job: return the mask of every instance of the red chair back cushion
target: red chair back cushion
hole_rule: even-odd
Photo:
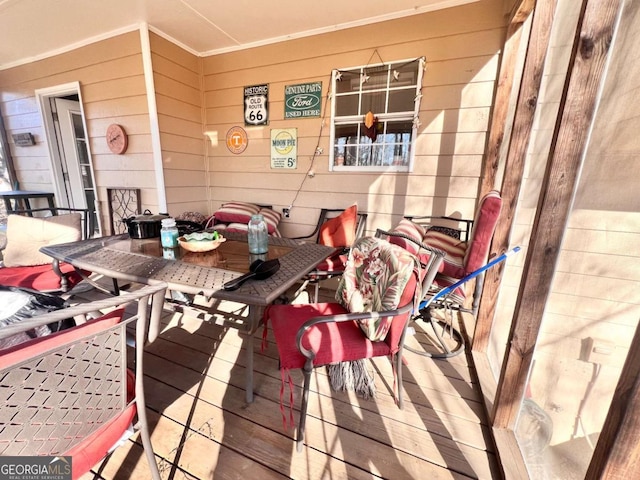
[[[502,201],[498,191],[491,191],[482,198],[476,213],[469,244],[466,251],[463,262],[466,275],[485,265],[488,255],[491,242],[500,213]]]
[[[352,205],[338,216],[326,221],[321,225],[318,238],[318,243],[324,245],[335,247],[350,247],[355,242],[357,218],[357,205]]]

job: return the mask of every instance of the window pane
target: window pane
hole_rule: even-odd
[[[345,153],[345,161],[344,166],[353,166],[357,164],[357,160],[358,150],[356,143],[355,138],[349,141]]]
[[[394,150],[395,146],[392,144],[388,144],[384,145],[384,151],[382,165],[387,166],[393,165],[394,154]]]
[[[414,89],[403,89],[399,90],[391,90],[389,93],[389,101],[388,112],[413,112],[415,107],[415,100],[416,94]]]
[[[346,143],[349,138],[357,138],[358,132],[358,128],[357,124],[349,124],[345,125],[337,125],[335,128],[335,140],[336,144],[342,143]]]
[[[359,97],[356,93],[356,95],[349,95],[341,96],[336,99],[336,116],[349,116],[358,114],[358,101]]]
[[[83,139],[85,138],[81,115],[76,114],[72,114],[72,119],[75,137],[79,139]]]
[[[91,189],[93,188],[93,184],[90,169],[91,168],[87,165],[81,165],[80,168],[81,168],[83,187],[86,189]]]
[[[418,70],[420,61],[416,60],[407,63],[392,65],[392,75],[391,88],[399,86],[416,85],[417,83]]]
[[[363,115],[370,111],[376,114],[385,113],[386,92],[381,92],[363,93],[362,97],[362,101],[360,113]]]
[[[406,134],[410,136],[413,128],[413,121],[388,121],[386,127],[386,133],[395,133]]]
[[[373,146],[372,153],[372,165],[376,166],[380,166],[384,165],[384,153],[385,145],[382,145],[377,143]]]
[[[336,93],[358,92],[360,87],[360,71],[359,69],[355,71],[340,71],[341,75],[340,80],[336,79]]]
[[[364,69],[365,78],[368,77],[365,82],[362,83],[362,89],[365,90],[378,89],[382,88],[387,89],[388,67],[384,66],[380,66],[378,67],[369,67]]]

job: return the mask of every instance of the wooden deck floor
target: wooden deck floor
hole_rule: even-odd
[[[368,401],[350,394],[332,392],[323,368],[315,369],[312,379],[305,449],[296,453],[292,429],[284,430],[280,403],[282,385],[275,344],[272,339],[263,353],[255,340],[255,400],[251,405],[244,402],[245,356],[242,337],[237,330],[216,325],[191,315],[166,311],[162,336],[147,348],[145,384],[153,446],[164,479],[368,479],[372,478],[403,479],[498,479],[500,475],[477,386],[463,354],[449,360],[435,360],[409,352],[405,354],[404,384],[405,406],[400,411],[392,398],[393,376],[389,359],[380,358],[370,362],[376,378],[377,397]],[[149,479],[147,463],[137,434],[101,464],[83,478],[126,479]],[[302,374],[295,370],[291,375],[296,383],[294,419],[297,423]],[[419,349],[424,339],[419,325],[414,325],[419,334],[407,339],[408,344]]]

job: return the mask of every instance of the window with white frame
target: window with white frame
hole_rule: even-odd
[[[334,70],[332,77],[332,117],[330,163],[333,170],[410,171],[413,164],[414,150],[420,104],[422,75],[424,64],[424,58],[345,69]]]

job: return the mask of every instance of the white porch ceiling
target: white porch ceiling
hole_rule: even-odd
[[[29,62],[69,50],[120,33],[137,29],[146,22],[151,30],[168,38],[197,55],[204,56],[252,47],[305,36],[412,15],[474,2],[479,0],[225,0],[0,0],[0,69]]]

